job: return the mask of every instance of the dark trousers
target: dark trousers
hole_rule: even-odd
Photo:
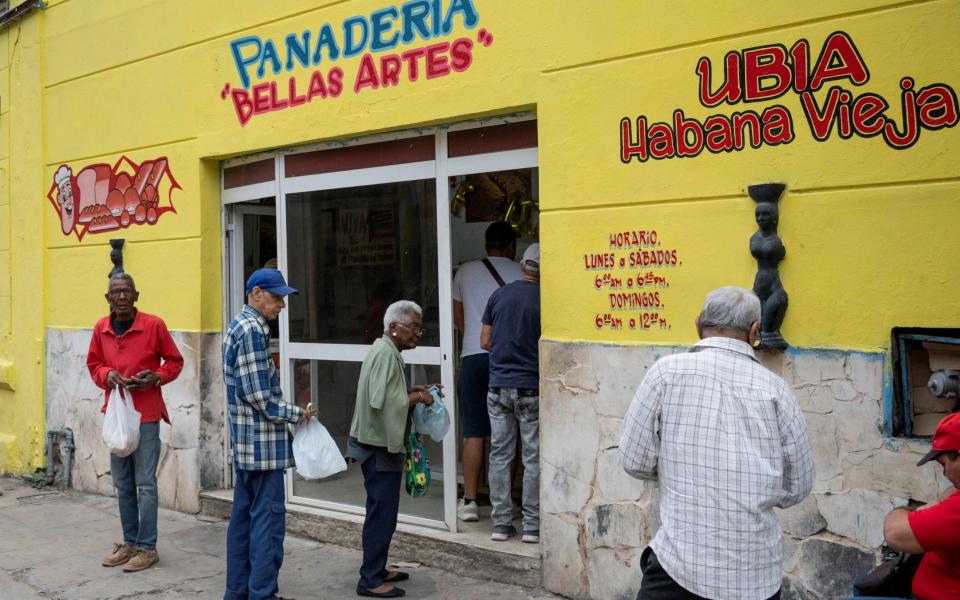
[[[359,586],[369,590],[380,586],[388,574],[386,567],[389,547],[397,524],[402,476],[402,471],[376,471],[376,456],[372,456],[361,464],[367,498],[366,503],[366,513],[362,533],[363,560],[360,570]]]
[[[642,555],[640,563],[643,576],[640,590],[637,596],[637,600],[709,600],[688,591],[671,578],[660,564],[652,548],[647,546]],[[780,600],[780,594],[779,590],[768,600]]]
[[[227,533],[227,574],[225,600],[264,600],[277,598],[278,586],[277,580],[283,559],[283,544],[285,532],[284,475],[283,469],[263,471],[235,470],[234,500]]]

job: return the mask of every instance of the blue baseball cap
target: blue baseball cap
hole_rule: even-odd
[[[293,288],[288,286],[281,272],[277,269],[263,268],[252,273],[248,279],[246,285],[246,294],[252,293],[254,287],[258,287],[263,290],[281,296],[286,296],[292,294],[299,294],[299,290]]]

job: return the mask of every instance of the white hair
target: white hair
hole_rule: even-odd
[[[398,300],[388,306],[384,314],[384,333],[388,333],[390,324],[395,323],[403,323],[408,319],[414,316],[422,317],[422,308],[414,302],[407,300]]]
[[[748,333],[753,323],[760,320],[761,308],[759,299],[753,291],[743,288],[732,286],[725,286],[712,291],[707,295],[699,316],[699,324],[702,329],[723,330],[733,330]]]

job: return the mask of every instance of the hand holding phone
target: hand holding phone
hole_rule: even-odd
[[[156,385],[157,380],[153,378],[156,377],[150,370],[144,370],[127,380],[126,386],[128,390],[138,390],[147,388]]]

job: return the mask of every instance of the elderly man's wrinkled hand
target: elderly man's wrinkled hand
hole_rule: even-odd
[[[130,391],[136,391],[156,386],[160,384],[160,376],[156,373],[146,370],[133,377],[126,380],[126,389]]]
[[[129,383],[129,380],[125,378],[117,371],[110,371],[107,376],[107,383],[109,387],[114,388],[125,386]]]
[[[317,412],[315,408],[310,405],[304,407],[302,416],[299,423],[304,424],[308,422],[311,416],[314,416]]]

